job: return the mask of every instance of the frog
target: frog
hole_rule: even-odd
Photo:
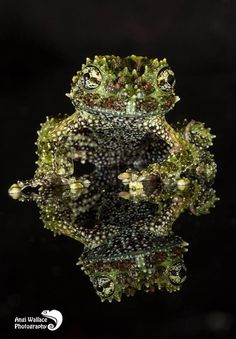
[[[171,292],[179,290],[186,277],[186,268],[182,257],[186,250],[186,243],[172,231],[175,220],[186,210],[197,216],[208,213],[218,199],[212,187],[217,170],[213,155],[209,150],[213,143],[214,136],[204,123],[193,120],[186,120],[173,124],[167,122],[166,115],[173,108],[180,98],[175,95],[175,76],[166,59],[161,60],[132,55],[127,57],[105,55],[87,59],[80,70],[73,76],[70,91],[67,95],[75,108],[74,113],[49,117],[41,124],[36,144],[38,158],[36,162],[37,167],[33,179],[19,180],[9,188],[9,193],[12,198],[22,201],[34,200],[38,206],[44,226],[56,235],[64,235],[72,238],[85,246],[77,265],[89,276],[96,292],[102,301],[120,301],[123,294],[132,295],[141,289],[151,293],[157,285],[160,290]]]
[[[107,171],[116,168],[115,180],[120,181],[123,187],[128,185],[130,195],[134,196],[133,192],[145,192],[146,188],[155,181],[160,181],[165,184],[179,180],[183,172],[199,164],[198,148],[168,123],[165,117],[180,99],[175,94],[175,76],[166,59],[159,60],[141,56],[132,55],[125,57],[110,55],[99,55],[92,58],[87,58],[81,69],[72,77],[71,90],[67,95],[75,108],[75,112],[71,115],[59,115],[55,117],[47,117],[45,123],[41,124],[36,144],[38,158],[36,162],[37,168],[33,179],[25,181],[18,181],[11,189],[15,198],[19,198],[23,191],[35,191],[44,185],[67,185],[73,189],[86,189],[87,181],[86,176],[96,168]],[[211,143],[211,136],[208,132],[209,144]],[[138,194],[140,198],[146,194]]]

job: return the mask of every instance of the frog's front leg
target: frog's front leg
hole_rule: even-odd
[[[153,174],[159,175],[163,180],[168,176],[172,177],[173,175],[178,177],[184,171],[191,166],[197,163],[198,159],[198,152],[196,152],[196,148],[189,142],[185,138],[183,134],[173,128],[166,120],[164,115],[160,115],[150,119],[143,124],[147,132],[155,134],[161,139],[169,145],[169,155],[165,160],[160,163],[156,164],[151,164],[147,167],[147,171]]]
[[[77,226],[76,228],[76,232],[74,233],[73,238],[80,242],[84,244],[85,247],[89,248],[93,248],[98,246],[106,242],[110,239],[114,237],[119,234],[119,229],[117,226],[113,225],[103,225],[99,226],[96,226],[90,229],[91,228],[85,228],[81,226]]]
[[[176,192],[173,198],[164,200],[160,203],[155,217],[150,224],[145,224],[142,228],[143,231],[152,233],[158,236],[166,236],[174,231],[172,229],[174,223],[177,218],[183,213],[185,209],[189,207],[190,204],[193,199],[194,193],[192,194],[187,193],[183,194]],[[193,186],[193,191],[195,191],[194,188]]]
[[[71,222],[58,217],[54,218],[45,211],[41,212],[41,218],[44,223],[44,227],[53,231],[54,235],[60,235],[62,234],[69,237],[74,239],[80,242],[87,248],[93,248],[98,246],[102,244],[112,238],[118,234],[119,230],[115,225],[103,225],[99,226],[97,225],[92,228],[86,228],[77,224]]]
[[[148,133],[156,134],[161,139],[167,143],[170,147],[170,152],[171,154],[175,154],[179,153],[185,149],[187,144],[183,137],[176,131],[174,129],[166,120],[164,115],[160,115],[147,119],[144,123],[140,125],[140,129],[143,129]]]
[[[159,116],[146,120],[139,128],[144,128],[147,133],[155,134],[162,140],[168,144],[169,148],[169,154],[164,160],[159,163],[151,163],[143,170],[139,172],[132,170],[128,170],[125,172],[120,174],[118,177],[124,184],[129,186],[129,193],[132,195],[141,195],[145,193],[147,186],[152,192],[156,187],[158,179],[162,184],[167,185],[176,184],[181,178],[181,174],[190,167],[196,165],[198,161],[198,152],[196,151],[196,147],[185,139],[183,134],[174,130],[174,128],[167,123],[164,116]]]
[[[32,200],[37,202],[37,201],[41,199],[40,194],[41,190],[46,188],[49,187],[62,185],[62,182],[59,177],[54,175],[48,174],[48,175],[35,177],[32,179],[21,181],[20,180],[15,183],[9,188],[8,192],[10,196],[14,199],[17,199],[21,201],[25,201]]]

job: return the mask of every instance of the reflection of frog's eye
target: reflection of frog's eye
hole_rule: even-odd
[[[97,67],[90,65],[91,66],[86,66],[82,71],[82,83],[85,89],[90,90],[96,89],[101,83],[102,78],[99,70]]]
[[[108,298],[109,297],[114,293],[115,287],[113,280],[108,276],[104,275],[100,275],[96,276],[93,283],[98,295],[104,298]]]
[[[169,270],[169,278],[172,283],[176,285],[178,285],[185,281],[186,277],[186,272],[187,270],[185,265],[181,262],[174,264]]]
[[[158,73],[157,78],[157,82],[158,86],[162,91],[167,92],[171,91],[174,87],[176,81],[175,80],[174,74],[172,70],[168,68],[164,68]]]

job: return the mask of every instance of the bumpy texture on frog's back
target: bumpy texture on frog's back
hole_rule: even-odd
[[[143,117],[154,114],[164,114],[170,110],[178,99],[174,93],[175,78],[173,72],[165,59],[159,61],[156,59],[132,55],[124,58],[112,55],[110,56],[96,56],[93,60],[86,58],[86,64],[82,66],[82,70],[78,71],[72,80],[72,87],[71,91],[68,95],[71,99],[76,109],[96,114],[108,116]]]

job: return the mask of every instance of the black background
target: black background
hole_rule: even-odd
[[[13,330],[15,317],[40,316],[41,310],[54,308],[61,311],[64,317],[63,325],[55,332],[43,331],[44,336],[70,339],[115,338],[160,338],[236,338],[235,311],[236,300],[235,287],[235,244],[236,240],[235,189],[235,82],[236,76],[235,61],[236,57],[235,36],[236,7],[234,1],[224,0],[206,1],[168,0],[162,1],[146,0],[129,1],[33,0],[0,0],[0,67],[1,105],[0,109],[1,129],[1,212],[1,242],[0,295],[1,338],[28,336],[32,338],[40,335],[39,331]],[[176,92],[182,99],[168,115],[168,121],[181,120],[185,117],[205,122],[217,136],[213,149],[218,166],[218,173],[215,185],[220,201],[210,215],[198,217],[184,215],[175,223],[175,231],[191,244],[185,258],[188,269],[188,278],[179,293],[171,294],[157,292],[153,294],[138,293],[132,298],[124,298],[121,303],[100,303],[88,279],[75,264],[82,250],[81,246],[73,240],[62,237],[54,238],[52,233],[44,229],[38,218],[37,208],[32,204],[13,201],[7,195],[7,188],[18,179],[32,178],[34,172],[36,131],[46,115],[55,115],[61,112],[73,113],[73,107],[63,93],[69,91],[70,79],[86,57],[97,54],[115,54],[123,56],[134,54],[161,58],[166,57],[175,72],[177,80]]]

